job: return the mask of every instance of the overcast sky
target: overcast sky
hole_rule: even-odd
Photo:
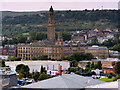
[[[0,3],[1,7],[0,7],[2,11],[34,11],[49,10],[50,6],[52,5],[55,11],[56,10],[77,10],[92,9],[102,9],[102,7],[103,5],[103,9],[118,9],[118,1],[120,0],[2,0],[2,1],[0,0]]]

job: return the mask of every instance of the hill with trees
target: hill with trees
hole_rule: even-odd
[[[56,32],[57,31],[71,31],[82,30],[86,30],[86,31],[91,29],[98,28],[104,28],[102,29],[111,28],[118,28],[118,10],[90,10],[74,11],[69,10],[65,11],[54,11],[55,23]],[[46,32],[47,30],[48,17],[48,13],[47,11],[31,12],[5,12],[5,11],[1,14],[3,14],[2,25],[3,23],[3,28],[2,33],[4,36],[8,36],[11,37],[19,35],[24,33],[35,32]]]

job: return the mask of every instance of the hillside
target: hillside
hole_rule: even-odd
[[[116,28],[118,27],[117,22],[118,24],[118,11],[116,10],[90,10],[76,11],[72,11],[68,10],[70,11],[55,11],[54,14],[55,19],[56,31],[69,31],[82,30],[86,30],[86,31],[90,29],[99,28],[104,28],[102,29],[109,28]],[[47,30],[48,12],[44,11],[34,12],[12,12],[8,11],[10,12],[3,12],[3,21],[2,19],[3,27],[3,35],[5,36],[9,36],[11,37],[19,34],[31,32],[35,31],[36,32],[45,32]]]

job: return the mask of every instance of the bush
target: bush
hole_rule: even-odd
[[[110,74],[109,73],[108,78],[112,78],[112,74]]]
[[[40,77],[39,75],[38,80],[41,80],[48,79],[48,75],[43,72],[44,73],[40,74]]]
[[[78,71],[77,71],[74,73],[80,75],[82,74]]]
[[[120,76],[118,75],[112,79],[114,80],[112,81],[117,81],[115,80],[120,79]]]
[[[78,66],[78,62],[76,60],[72,60],[70,63],[70,66],[73,67],[77,67]]]
[[[116,81],[118,79],[115,77],[113,77],[113,81]]]

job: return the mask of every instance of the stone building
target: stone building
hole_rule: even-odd
[[[87,46],[82,46],[79,41],[67,41],[63,42],[62,34],[60,31],[58,34],[58,38],[59,39],[55,40],[55,24],[54,15],[54,11],[52,7],[52,5],[49,11],[48,27],[47,30],[47,40],[45,40],[39,41],[35,43],[25,44],[18,44],[17,51],[17,55],[18,57],[22,57],[22,59],[24,59],[29,60],[33,58],[31,57],[37,57],[35,58],[42,56],[42,55],[46,55],[49,57],[47,58],[56,59],[61,59],[61,57],[66,55],[70,55],[77,52],[81,53],[85,53],[85,51],[87,48]]]
[[[93,57],[100,58],[105,58],[109,57],[109,51],[107,47],[100,47],[95,45],[91,47],[89,47],[84,51],[87,53],[91,53],[91,54],[95,56]]]

